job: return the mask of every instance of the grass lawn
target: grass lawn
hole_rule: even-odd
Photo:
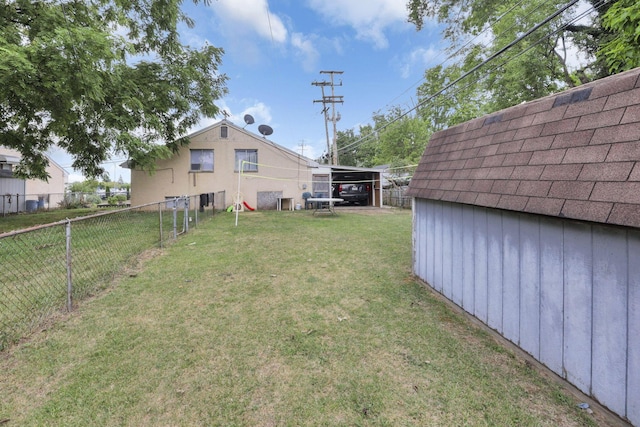
[[[138,272],[119,279],[110,290],[84,303],[68,317],[0,355],[0,421],[9,426],[81,426],[98,425],[157,426],[462,426],[561,426],[596,425],[591,417],[576,407],[577,401],[497,342],[440,302],[411,275],[411,212],[391,210],[376,216],[344,212],[337,216],[312,216],[309,211],[242,213],[236,228],[233,214],[220,213],[145,262]]]
[[[78,209],[54,209],[50,211],[41,211],[33,213],[29,213],[9,214],[5,216],[0,216],[0,234],[11,231],[18,230],[44,224],[54,223],[69,218],[91,215],[104,210],[96,208],[82,208]]]

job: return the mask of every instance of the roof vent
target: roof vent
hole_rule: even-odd
[[[503,115],[502,114],[499,114],[486,118],[483,124],[483,126],[485,126],[494,123],[501,122],[503,117]]]
[[[570,104],[581,102],[587,100],[591,94],[592,88],[588,88],[584,89],[578,90],[568,94],[558,96],[555,100],[553,106],[554,107]]]

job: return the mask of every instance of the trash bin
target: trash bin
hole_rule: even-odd
[[[26,211],[29,212],[35,212],[37,209],[38,205],[38,201],[36,200],[26,200]]]

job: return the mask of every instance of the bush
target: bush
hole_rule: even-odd
[[[71,193],[66,193],[63,200],[58,203],[59,206],[64,209],[72,209],[85,208],[91,205],[85,199],[85,195],[81,194]]]
[[[89,194],[91,195],[86,195],[84,200],[86,204],[97,205],[101,203],[103,201],[102,200],[99,195],[95,194]]]
[[[117,205],[122,204],[125,200],[126,202],[127,198],[126,195],[120,194],[116,194],[118,195],[108,197],[107,200],[110,205]]]

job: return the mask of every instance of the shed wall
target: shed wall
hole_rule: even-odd
[[[640,425],[640,231],[439,201],[415,198],[414,203],[413,243],[414,251],[413,269],[415,274],[443,295],[526,351],[554,372],[635,425]]]

